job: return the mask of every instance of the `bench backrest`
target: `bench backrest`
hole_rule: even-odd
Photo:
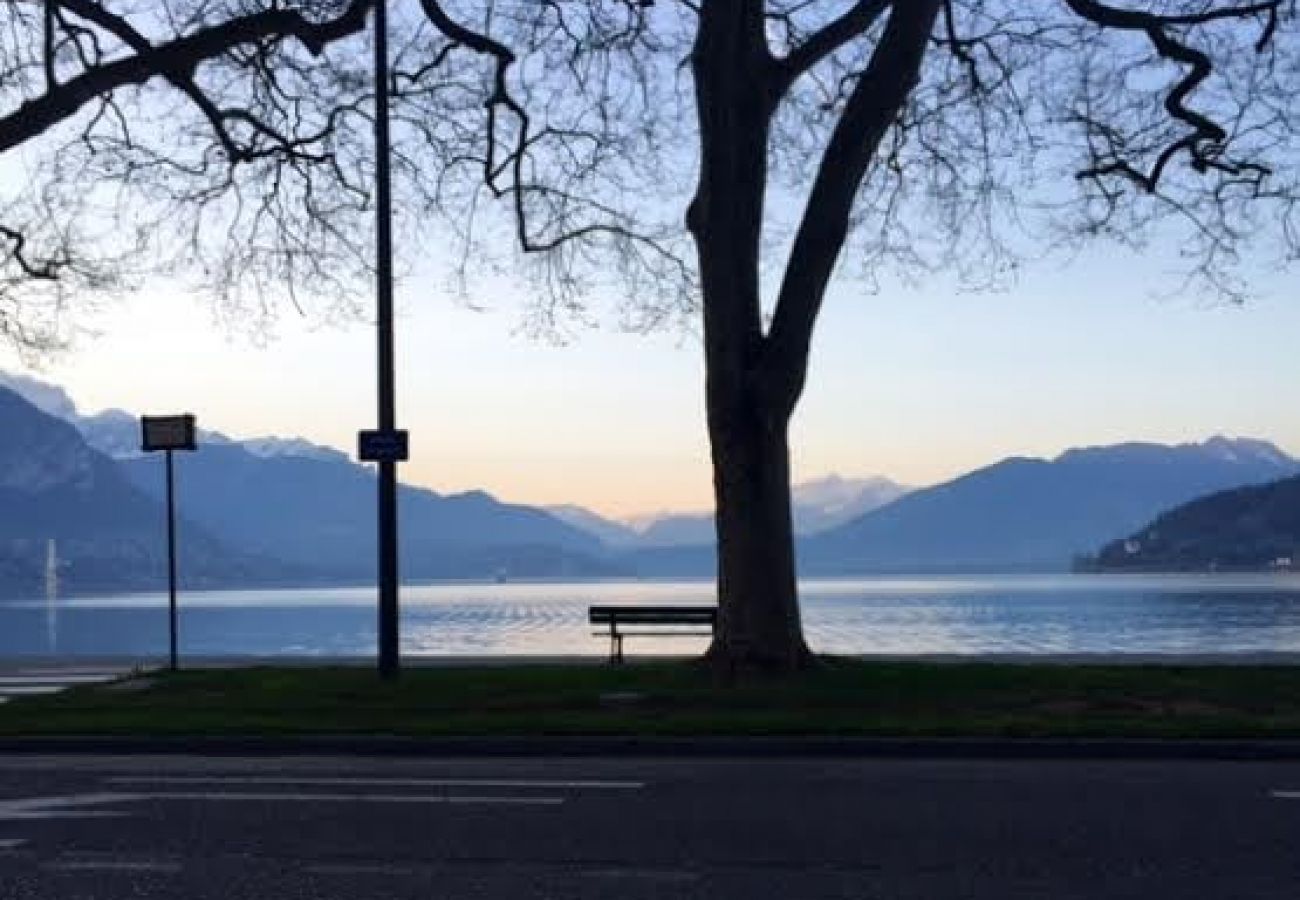
[[[591,624],[605,625],[616,624],[689,624],[713,625],[717,623],[717,607],[690,606],[592,606],[589,611],[589,620]]]

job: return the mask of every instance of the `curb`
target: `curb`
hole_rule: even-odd
[[[831,758],[957,760],[1123,760],[1300,761],[1300,739],[1265,740],[1053,739],[753,737],[455,737],[433,738],[384,736],[218,737],[68,736],[0,738],[0,755],[23,754],[269,756],[506,757],[617,757],[746,758]]]

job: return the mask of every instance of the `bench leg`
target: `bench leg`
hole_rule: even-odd
[[[618,632],[616,628],[611,628],[611,636],[610,664],[620,664],[624,662],[623,647],[623,636]]]

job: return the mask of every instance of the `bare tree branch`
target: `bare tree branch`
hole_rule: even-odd
[[[837,122],[820,163],[787,264],[765,348],[763,376],[777,408],[792,411],[802,390],[810,341],[827,283],[849,231],[851,208],[860,184],[888,130],[894,123],[917,80],[925,50],[942,0],[918,0],[892,10],[882,37]]]
[[[24,103],[11,113],[0,117],[0,153],[38,136],[52,126],[76,114],[88,103],[121,87],[142,83],[157,76],[171,74],[181,78],[203,61],[228,52],[239,45],[260,40],[294,38],[312,52],[321,52],[329,42],[362,30],[372,0],[354,0],[341,14],[330,20],[314,22],[295,10],[275,9],[242,16],[122,59],[102,63],[51,89],[41,96]]]
[[[895,0],[859,0],[850,9],[812,35],[778,62],[783,81],[787,84],[814,67],[848,43],[867,33],[886,11],[895,4]]]

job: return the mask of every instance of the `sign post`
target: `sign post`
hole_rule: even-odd
[[[196,447],[195,416],[187,414],[168,416],[145,416],[141,418],[142,432],[142,449],[146,452],[165,452],[167,539],[169,599],[169,669],[175,672],[178,668],[177,568],[176,559],[174,479],[173,454],[175,450],[194,451]]]

